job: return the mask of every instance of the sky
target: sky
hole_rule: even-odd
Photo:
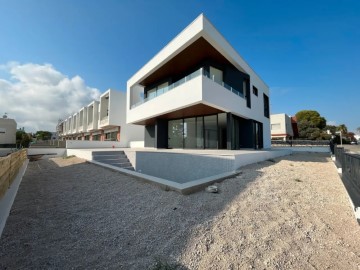
[[[349,131],[355,131],[360,125],[360,0],[290,0],[186,1],[163,0],[159,1],[117,0],[0,0],[0,117],[6,112],[9,118],[15,118],[19,126],[30,132],[45,130],[54,131],[58,120],[66,117],[88,104],[109,88],[126,91],[126,81],[202,12],[270,88],[271,113],[283,113],[294,115],[301,110],[316,110],[332,125],[346,124]]]

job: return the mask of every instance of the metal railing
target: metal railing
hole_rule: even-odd
[[[342,168],[342,173],[346,178],[350,180],[357,190],[360,192],[360,155],[356,154],[348,153],[346,151],[343,147],[335,147],[334,151],[335,153],[336,163],[337,167]]]
[[[287,146],[285,147],[292,146],[305,146],[303,147],[310,146],[323,146],[325,147],[330,145],[330,141],[326,140],[289,140],[285,141],[281,140],[271,140],[271,145],[274,146]]]

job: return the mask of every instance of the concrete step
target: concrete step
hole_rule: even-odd
[[[94,157],[95,156],[106,156],[111,155],[109,156],[114,155],[126,155],[124,151],[94,151],[96,152],[92,152],[92,156]]]
[[[110,165],[121,168],[130,170],[135,171],[131,163],[127,157],[124,151],[95,151],[97,152],[92,152],[92,156],[94,161],[105,164]]]
[[[129,162],[129,160],[126,156],[124,157],[110,156],[112,157],[108,156],[110,157],[93,157],[93,160],[100,162]]]
[[[115,163],[106,163],[106,164],[122,168],[125,168],[132,167],[132,166],[130,162],[124,163],[119,163],[113,162]]]

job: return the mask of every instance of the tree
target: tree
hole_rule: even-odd
[[[25,147],[25,148],[29,147],[30,141],[31,143],[31,136],[28,134],[23,130],[18,130],[16,133],[16,144],[20,147]]]
[[[297,124],[299,132],[299,138],[315,140],[327,139],[331,137],[322,130],[326,127],[326,120],[325,118],[320,116],[320,115],[317,111],[309,110],[303,110],[296,113]]]
[[[38,139],[36,140],[50,140],[52,136],[52,133],[48,131],[38,131],[35,133],[35,137]]]
[[[360,134],[360,128],[359,126],[356,130],[357,133]]]
[[[317,111],[311,110],[303,110],[296,113],[296,118],[298,123],[301,122],[306,121],[310,123],[311,125],[312,126],[321,129],[325,128],[326,124],[326,120],[325,118],[320,116],[320,115]]]
[[[327,132],[327,130],[329,130],[331,134],[335,135],[337,130],[337,126],[331,125],[326,125],[324,129],[323,130]]]
[[[337,131],[341,131],[343,135],[344,134],[347,134],[348,132],[347,128],[345,124],[340,124],[342,125],[337,126]]]

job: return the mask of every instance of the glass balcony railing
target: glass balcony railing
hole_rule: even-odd
[[[244,97],[243,93],[238,90],[237,90],[224,82],[219,82],[217,81],[213,78],[211,78],[210,73],[206,71],[202,68],[201,68],[170,85],[156,90],[156,91],[149,93],[148,92],[148,97],[144,98],[140,101],[132,105],[131,106],[131,110],[132,109],[157,97],[167,92],[172,90],[181,85],[201,75],[209,79],[222,86],[226,89],[239,96],[244,99]]]

